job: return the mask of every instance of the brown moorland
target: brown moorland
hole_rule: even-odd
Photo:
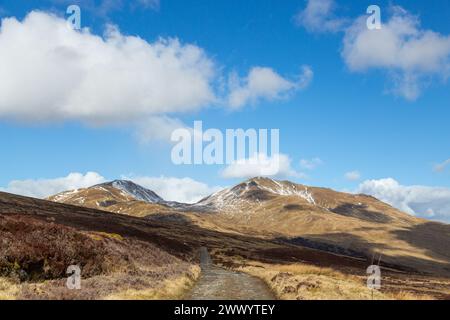
[[[193,205],[186,205],[166,202],[150,203],[129,196],[121,190],[84,189],[70,192],[70,197],[58,197],[61,202],[72,202],[76,206],[0,193],[0,237],[5,240],[0,245],[0,298],[74,298],[107,299],[128,298],[132,299],[181,298],[195,282],[200,272],[197,252],[200,247],[208,248],[216,265],[229,269],[246,272],[263,279],[280,299],[365,299],[370,297],[365,286],[366,269],[373,261],[373,254],[382,254],[383,290],[374,298],[387,299],[435,298],[448,299],[450,295],[449,264],[448,252],[442,246],[448,239],[448,225],[429,222],[409,216],[371,197],[337,193],[328,189],[310,188],[290,183],[258,178],[218,193]],[[65,290],[65,270],[69,264],[80,264],[83,270],[83,290],[75,293]]]

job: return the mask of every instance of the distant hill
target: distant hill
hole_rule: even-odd
[[[310,187],[289,182],[263,178],[254,178],[227,189],[218,192],[194,204],[184,204],[167,202],[153,192],[129,181],[116,181],[83,189],[65,192],[48,198],[53,201],[90,207],[135,216],[162,215],[176,212],[178,218],[185,216],[201,227],[213,230],[225,230],[244,235],[255,235],[280,241],[291,244],[366,259],[380,258],[386,264],[398,265],[419,272],[450,276],[450,226],[417,218],[402,212],[370,196],[344,193],[322,188]]]

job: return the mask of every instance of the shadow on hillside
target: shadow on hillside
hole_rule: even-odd
[[[425,274],[436,273],[446,277],[450,277],[450,263],[436,262],[411,256],[401,255],[391,255],[383,254],[384,250],[395,249],[386,244],[372,243],[356,235],[344,233],[332,233],[334,234],[312,235],[306,235],[301,238],[280,239],[278,240],[301,245],[320,250],[324,250],[338,254],[342,254],[364,259],[367,266],[373,262],[378,263],[379,254],[376,254],[374,260],[374,252],[381,253],[381,266],[405,272],[411,272],[421,274]],[[447,244],[437,250],[438,244],[432,247],[424,240],[419,240],[421,235],[415,234],[415,230],[405,231],[401,233],[404,237],[409,239],[411,244],[419,248],[424,248],[429,250],[429,256],[433,258],[431,248],[439,253],[447,251],[446,254],[449,254]],[[416,238],[416,243],[410,240]],[[441,233],[440,239],[444,238]]]
[[[406,242],[415,247],[426,250],[427,255],[433,258],[441,260],[446,259],[450,268],[450,225],[434,222],[425,222],[425,223],[414,226],[405,230],[397,230],[392,232],[397,238]]]
[[[357,205],[350,203],[346,203],[330,210],[334,213],[344,216],[351,217],[366,221],[380,223],[388,223],[392,221],[392,218],[380,212],[369,210],[368,211],[367,206],[363,205]]]

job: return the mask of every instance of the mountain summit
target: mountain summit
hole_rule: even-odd
[[[148,203],[155,204],[165,202],[161,197],[151,190],[145,188],[131,181],[125,180],[116,180],[100,184],[88,188],[71,190],[62,192],[47,199],[58,202],[69,202],[83,204],[88,200],[90,196],[97,195],[102,192],[110,196],[116,200],[121,199],[119,200],[129,201],[133,200],[146,202]]]
[[[145,188],[131,181],[125,180],[117,180],[110,182],[98,185],[98,186],[103,187],[111,187],[120,190],[125,194],[132,197],[137,200],[142,201],[149,203],[160,203],[165,201],[161,197],[151,190]]]
[[[315,204],[315,200],[312,194],[306,186],[300,185],[287,181],[277,181],[272,179],[260,177],[256,177],[248,180],[233,187],[222,190],[208,197],[201,200],[197,205],[203,205],[218,210],[239,210],[241,206],[245,206],[247,204],[261,204],[261,203],[272,199],[278,196],[293,196],[303,200],[310,204]]]
[[[128,215],[141,216],[157,212],[162,212],[166,211],[170,203],[165,201],[153,191],[145,188],[131,181],[125,180],[114,180],[114,181],[103,183],[86,188],[66,191],[47,198],[47,200],[57,202],[105,210],[117,213],[123,213]]]

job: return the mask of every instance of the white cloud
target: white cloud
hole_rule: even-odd
[[[259,176],[266,177],[272,176],[285,177],[296,177],[305,178],[305,175],[294,170],[291,165],[291,159],[286,154],[279,154],[271,156],[268,156],[264,154],[260,154],[250,158],[238,160],[226,167],[221,173],[222,177],[229,179],[238,178],[250,178]]]
[[[319,158],[314,158],[312,159],[301,159],[300,161],[300,165],[303,169],[312,170],[316,169],[319,166],[323,164],[323,161]]]
[[[158,115],[171,112],[188,112],[197,110],[215,101],[213,85],[215,74],[215,66],[202,49],[194,45],[182,44],[176,39],[161,39],[153,43],[149,43],[139,37],[122,35],[115,27],[108,27],[103,38],[92,34],[85,28],[81,33],[68,28],[64,19],[42,12],[30,12],[22,22],[12,18],[2,19],[0,38],[0,117],[34,121],[52,121],[73,120],[91,123],[108,123],[139,120],[145,117]]]
[[[25,180],[15,180],[10,182],[6,188],[0,188],[0,191],[38,198],[44,198],[59,193],[63,191],[76,189],[89,187],[93,185],[105,182],[104,177],[94,172],[89,172],[85,174],[79,173],[71,173],[67,176],[53,179],[41,179],[35,180],[31,179]]]
[[[344,175],[347,180],[351,181],[355,181],[360,180],[361,176],[360,172],[358,171],[353,171],[345,173],[345,175]]]
[[[173,131],[178,129],[185,128],[192,131],[192,128],[187,127],[181,120],[164,116],[154,116],[156,117],[151,117],[138,123],[136,134],[137,139],[142,143],[148,143],[152,141],[170,142]]]
[[[212,187],[204,183],[188,178],[160,177],[149,177],[141,176],[131,177],[123,176],[124,179],[130,180],[144,187],[152,190],[162,197],[164,199],[170,201],[175,201],[185,203],[195,203],[204,198],[224,188],[218,186]]]
[[[442,163],[438,164],[434,166],[434,171],[439,172],[443,172],[449,165],[450,167],[450,159],[447,160]]]
[[[415,186],[404,186],[392,178],[376,180],[369,180],[362,183],[356,192],[371,195],[411,215],[443,221],[450,222],[450,189],[441,187]]]
[[[85,174],[79,173],[71,173],[65,177],[50,179],[38,179],[16,180],[12,181],[4,188],[0,188],[0,191],[38,198],[44,198],[64,191],[90,187],[107,181],[103,176],[95,172],[89,172]],[[127,179],[154,191],[166,200],[187,203],[194,203],[209,195],[222,189],[220,186],[211,187],[204,183],[188,178],[158,177],[134,176],[122,176],[123,179]]]
[[[386,71],[393,87],[388,90],[409,100],[414,100],[418,98],[424,88],[431,79],[437,77],[445,80],[450,74],[450,36],[421,28],[420,20],[400,7],[393,7],[390,19],[382,25],[382,30],[369,30],[366,25],[366,17],[360,17],[346,31],[343,43],[342,56],[350,70],[356,72],[363,72],[373,69],[377,69]]]
[[[279,99],[284,97],[293,91],[304,89],[309,85],[313,78],[313,72],[310,66],[303,66],[301,74],[294,80],[289,80],[281,76],[272,69],[265,67],[255,67],[251,69],[248,75],[245,79],[241,79],[235,74],[231,74],[229,83],[230,91],[228,99],[228,105],[233,109],[238,109],[249,103],[252,104],[264,99],[269,101]]]
[[[174,118],[163,115],[161,116],[156,116],[145,119],[137,123],[137,127],[135,133],[136,138],[140,143],[145,144],[157,141],[158,142],[164,142],[174,144],[175,142],[171,139],[173,134],[177,130],[187,130],[191,135],[192,139],[198,139],[202,140],[204,132],[186,124],[178,118]]]
[[[75,121],[93,125],[131,124],[136,129],[139,140],[145,142],[152,140],[168,140],[168,132],[178,127],[186,127],[177,118],[183,113],[191,113],[222,101],[234,108],[240,108],[249,103],[256,103],[262,99],[271,100],[287,97],[293,91],[306,88],[314,76],[310,67],[303,65],[301,74],[294,80],[285,79],[270,68],[254,67],[245,79],[234,78],[230,82],[231,86],[220,90],[221,74],[215,62],[198,46],[182,43],[177,39],[160,39],[152,43],[138,37],[124,35],[114,26],[108,26],[102,38],[85,29],[80,32],[68,28],[65,19],[45,12],[33,11],[20,21],[13,17],[2,19],[0,30],[0,118],[33,123]],[[110,2],[102,5],[114,5],[115,1]]]
[[[347,21],[346,19],[342,18],[338,18],[334,13],[336,6],[334,0],[308,0],[307,4],[305,9],[297,14],[295,18],[297,24],[302,26],[310,32],[315,32],[319,33],[326,32],[337,32],[342,31]]]

